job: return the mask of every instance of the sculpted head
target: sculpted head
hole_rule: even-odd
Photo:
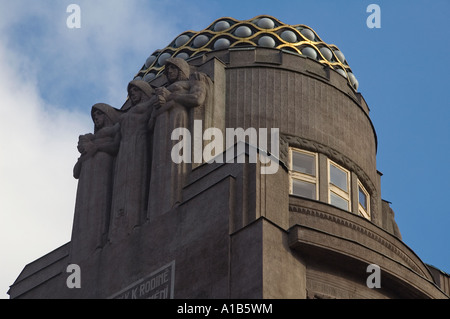
[[[147,100],[151,98],[151,97],[154,93],[154,91],[150,84],[143,80],[133,80],[128,84],[128,88],[127,89],[130,100],[133,106],[139,103]]]
[[[164,74],[165,74],[167,79],[169,83],[173,83],[179,81],[189,80],[190,74],[190,67],[188,63],[183,59],[179,58],[168,58],[166,61]]]
[[[97,109],[96,109],[92,112],[92,116],[95,126],[99,128],[103,128],[105,125],[106,120],[105,119],[105,114],[101,111]]]
[[[114,125],[118,120],[119,115],[119,111],[115,109],[111,106],[107,104],[103,103],[98,103],[92,106],[91,112],[91,116],[94,123],[94,133],[101,129],[105,127]]]
[[[129,91],[128,89],[130,99],[133,105],[137,104],[141,101],[142,95],[142,91],[137,87],[133,85],[131,87],[130,85]]]

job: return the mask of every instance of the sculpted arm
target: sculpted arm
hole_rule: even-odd
[[[146,116],[150,116],[151,112],[152,114],[153,107],[158,101],[158,97],[155,95],[151,95],[153,96],[149,99],[145,101],[140,103],[134,107],[137,111],[138,109],[138,113],[145,114]]]
[[[104,152],[109,154],[113,156],[117,154],[119,148],[120,142],[120,124],[116,123],[115,125],[107,129],[111,130],[108,133],[111,138],[110,138],[108,142],[100,142],[96,141],[97,137],[92,134],[88,134],[80,136],[78,144],[78,150],[80,151],[81,155],[78,160],[74,167],[73,172],[73,176],[77,179],[79,178],[81,171],[82,163],[86,160],[95,155],[96,152]],[[105,139],[102,135],[101,139]]]
[[[113,156],[116,155],[119,149],[121,135],[120,134],[120,125],[121,124],[117,123],[112,127],[111,128],[111,133],[112,139],[110,142],[102,143],[94,143],[96,150],[97,151],[104,152],[109,154]]]
[[[152,102],[153,105],[150,118],[148,122],[148,128],[151,132],[154,128],[155,122],[156,122],[156,118],[161,114],[169,110],[173,105],[170,100],[171,92],[169,91],[164,87],[160,87],[155,90],[156,94],[153,99],[152,97],[153,104]]]
[[[154,128],[154,126],[156,122],[157,117],[161,114],[169,110],[173,105],[170,101],[166,103],[165,99],[163,102],[158,105],[158,108],[154,108],[151,114],[148,124],[148,128],[151,132]]]
[[[79,158],[73,169],[73,176],[75,179],[79,179],[81,172],[81,167],[82,163],[80,159],[81,158]]]
[[[89,148],[89,145],[92,144],[92,140],[94,137],[94,135],[90,133],[89,134],[81,135],[79,137],[77,148],[81,155],[78,159],[77,162],[74,167],[73,171],[73,175],[75,179],[79,179],[81,172],[82,162],[86,159],[86,155],[87,153],[86,148]]]
[[[170,98],[176,102],[181,104],[189,108],[196,107],[204,103],[206,98],[207,90],[205,83],[195,78],[190,81],[191,87],[188,93],[177,93],[175,92],[170,94]]]

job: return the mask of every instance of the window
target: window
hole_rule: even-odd
[[[324,155],[291,147],[289,149],[289,194],[313,200],[319,200],[319,186],[322,187],[323,195],[328,198],[320,198],[321,201],[326,201],[330,204],[343,210],[352,212],[370,220],[370,196],[366,189],[357,177],[348,170],[328,158]],[[323,185],[319,185],[319,173],[323,181]],[[322,164],[319,169],[319,159]]]
[[[351,206],[350,205],[350,172],[333,162],[328,159],[328,163],[329,171],[328,169],[329,191],[329,203],[342,209],[349,211]]]
[[[290,194],[296,195],[312,199],[317,199],[318,190],[317,175],[317,154],[293,148],[290,151]]]
[[[370,198],[368,193],[358,179],[358,213],[362,216],[366,218],[370,219]]]

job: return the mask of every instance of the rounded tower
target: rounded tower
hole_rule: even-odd
[[[215,101],[221,108],[215,115],[215,123],[222,129],[279,129],[278,157],[281,170],[274,176],[251,175],[256,180],[246,185],[248,194],[241,194],[243,202],[231,212],[230,223],[231,244],[237,251],[232,258],[237,264],[231,267],[231,276],[236,275],[245,287],[255,269],[246,265],[249,261],[261,263],[266,272],[261,271],[260,287],[240,288],[232,297],[353,298],[438,297],[443,295],[437,287],[428,267],[403,243],[391,207],[381,197],[380,180],[381,174],[376,167],[377,135],[369,114],[369,107],[358,90],[359,84],[343,52],[335,45],[325,43],[314,30],[304,25],[287,25],[271,16],[261,15],[249,20],[242,21],[227,17],[218,19],[200,32],[186,31],[179,35],[167,47],[153,52],[135,77],[156,86],[161,85],[165,62],[170,57],[184,58],[192,66],[204,70],[215,82]],[[383,283],[382,288],[369,287],[370,265],[378,265]],[[256,256],[251,248],[242,248],[254,235],[260,239],[263,256]],[[286,255],[280,254],[279,249],[286,249]],[[205,66],[214,61],[216,66]],[[277,272],[284,269],[282,276]]]
[[[449,298],[450,276],[426,265],[402,240],[389,203],[381,199],[380,178],[376,163],[377,137],[366,102],[358,90],[359,84],[343,52],[335,45],[325,43],[314,30],[304,25],[288,25],[270,16],[263,15],[242,21],[227,17],[216,20],[203,30],[182,32],[165,48],[152,52],[132,81],[136,86],[120,110],[107,108],[119,118],[108,130],[115,149],[108,154],[111,164],[106,173],[109,182],[98,185],[98,191],[89,191],[80,183],[74,220],[87,220],[87,203],[98,203],[98,195],[109,186],[111,198],[104,195],[105,210],[97,219],[103,225],[89,229],[97,234],[82,234],[79,227],[74,227],[72,241],[26,266],[10,290],[11,298],[177,298],[181,299],[204,298]],[[69,263],[80,265],[86,282],[78,289],[66,289],[66,268]],[[92,248],[88,238],[97,238]],[[91,169],[99,169],[94,162]]]

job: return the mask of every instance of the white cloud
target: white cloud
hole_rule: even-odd
[[[77,158],[76,147],[78,133],[91,129],[89,116],[48,105],[40,97],[36,87],[36,81],[30,77],[17,74],[18,65],[26,62],[27,58],[0,46],[0,97],[1,101],[0,136],[0,248],[3,258],[0,280],[0,297],[6,297],[5,293],[26,264],[70,240],[70,236],[73,214],[73,205],[76,189],[76,182],[71,175],[72,167]]]

